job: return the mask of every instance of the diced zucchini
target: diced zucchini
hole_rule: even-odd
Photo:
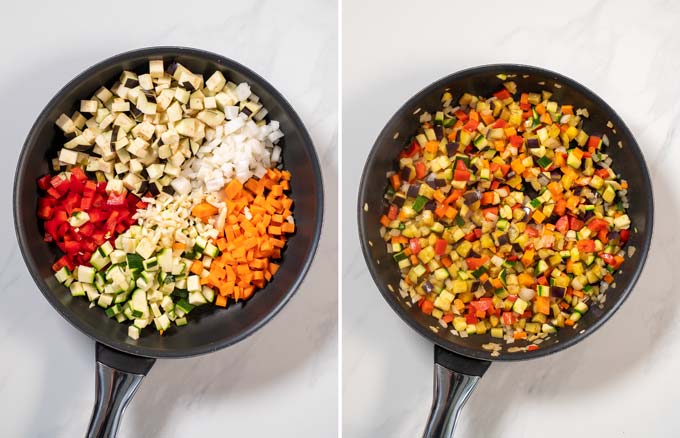
[[[152,257],[143,261],[143,266],[145,271],[153,271],[158,270],[159,266],[158,258],[156,257]]]
[[[86,283],[91,284],[94,282],[95,272],[95,268],[89,267],[83,265],[79,265],[77,272],[78,281],[82,283]]]
[[[154,318],[154,322],[157,330],[161,331],[165,331],[169,329],[171,323],[167,315],[168,314],[163,314],[159,317]]]
[[[55,273],[55,277],[59,283],[64,284],[70,279],[74,278],[73,277],[68,267],[64,266],[61,269]]]
[[[74,281],[71,285],[70,287],[70,291],[73,297],[74,296],[85,296],[86,293],[82,283],[78,281]]]
[[[138,254],[134,253],[129,253],[131,254],[127,254],[126,258],[127,264],[129,269],[135,271],[140,271],[144,269],[143,263],[144,259]]]
[[[155,245],[147,238],[142,238],[137,245],[135,252],[141,256],[142,258],[147,259],[151,257],[155,249]]]
[[[128,336],[132,339],[136,340],[139,339],[141,329],[134,325],[130,325],[128,329]]]
[[[200,277],[196,275],[192,275],[187,278],[187,290],[190,292],[200,291],[201,289],[200,281]]]
[[[180,310],[186,314],[188,314],[195,306],[191,304],[185,299],[181,299],[175,304],[175,308]]]
[[[203,253],[203,252],[206,248],[208,244],[208,240],[201,236],[197,236],[195,240],[194,249],[198,252]]]
[[[207,303],[207,301],[203,294],[202,294],[200,289],[197,291],[189,292],[189,296],[188,299],[189,303],[195,306],[202,305]]]
[[[210,303],[214,302],[215,298],[215,293],[213,289],[209,287],[205,286],[204,285],[201,291],[206,300]]]
[[[164,248],[157,253],[158,264],[160,265],[160,270],[166,273],[172,272],[173,268],[173,263],[172,250],[169,248]]]
[[[219,250],[216,246],[211,243],[208,243],[203,253],[211,257],[212,258],[216,258],[219,254]]]
[[[528,303],[522,299],[521,298],[517,298],[512,307],[513,311],[519,314],[523,314],[526,310],[528,306]]]
[[[102,256],[100,252],[99,251],[95,251],[92,255],[90,259],[90,264],[95,268],[98,270],[102,270],[103,269],[109,264],[110,260],[110,258],[106,256]]]

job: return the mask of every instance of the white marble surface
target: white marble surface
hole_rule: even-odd
[[[604,437],[680,437],[680,421],[677,410],[680,397],[677,372],[680,361],[680,299],[675,284],[680,280],[676,264],[680,247],[678,239],[680,136],[680,35],[677,31],[680,9],[677,2],[590,1],[556,2],[426,2],[345,0],[343,7],[343,289],[343,431],[346,438],[400,437],[411,438],[421,434],[432,397],[432,345],[408,328],[388,307],[370,279],[359,249],[355,218],[357,188],[363,161],[383,125],[406,99],[437,78],[466,67],[497,62],[527,63],[552,69],[582,82],[611,104],[632,130],[642,148],[652,174],[656,209],[655,231],[649,260],[633,294],[620,310],[602,329],[571,349],[546,358],[522,363],[492,365],[465,407],[456,436],[477,438]]]
[[[14,233],[11,209],[12,186],[16,160],[27,132],[44,104],[70,79],[95,62],[124,51],[151,45],[183,45],[207,49],[232,58],[259,72],[286,96],[310,130],[322,162],[327,200],[323,237],[314,263],[302,287],[281,313],[256,334],[231,348],[198,358],[158,361],[127,410],[119,437],[152,437],[221,436],[264,437],[337,436],[337,297],[334,285],[337,274],[337,62],[337,6],[333,0],[310,2],[238,2],[228,1],[194,2],[166,1],[156,6],[133,2],[10,2],[3,6],[0,34],[3,56],[0,83],[3,158],[0,162],[1,199],[0,224],[0,283],[5,311],[0,318],[0,438],[83,436],[94,400],[94,344],[59,316],[36,289],[20,256]]]

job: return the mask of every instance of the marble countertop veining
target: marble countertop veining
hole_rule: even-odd
[[[164,1],[161,7],[130,2],[10,2],[3,9],[3,25],[0,29],[3,53],[0,87],[3,159],[0,164],[2,211],[0,215],[0,240],[5,248],[0,254],[0,283],[5,311],[0,319],[0,438],[50,438],[83,436],[94,401],[94,343],[72,327],[53,310],[34,285],[20,255],[14,232],[11,204],[15,163],[28,130],[45,104],[69,80],[94,63],[120,52],[153,45],[182,45],[206,49],[233,58],[261,74],[289,100],[309,129],[320,157],[325,185],[326,206],[323,234],[315,261],[300,289],[287,306],[271,322],[247,340],[215,353],[190,359],[158,360],[126,411],[119,437],[245,436],[250,437],[337,436],[337,296],[332,285],[337,275],[336,253],[337,244],[337,4],[332,0],[314,2],[296,1],[223,2],[209,1],[192,4],[176,1]]]
[[[680,395],[676,377],[680,360],[680,295],[675,288],[680,272],[675,265],[680,247],[677,229],[680,210],[680,174],[677,169],[680,162],[680,32],[680,5],[670,1],[635,2],[631,1],[514,2],[434,2],[345,0],[343,7],[343,271],[343,430],[345,438],[410,438],[421,435],[432,397],[432,345],[407,327],[388,307],[371,280],[359,248],[355,217],[357,188],[364,161],[381,128],[404,101],[428,84],[454,71],[477,65],[504,62],[526,63],[558,71],[586,85],[610,104],[630,127],[642,149],[653,180],[656,215],[652,247],[642,276],[628,301],[599,331],[572,348],[546,358],[525,362],[492,365],[464,408],[456,437],[485,438],[596,437],[680,437],[680,418],[676,413]]]

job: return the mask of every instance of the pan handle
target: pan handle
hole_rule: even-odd
[[[433,401],[424,434],[424,438],[452,438],[459,413],[478,382],[490,365],[489,361],[474,359],[462,356],[435,345],[434,358],[434,392]]]
[[[96,394],[95,403],[86,438],[114,438],[117,434],[123,413],[136,391],[144,377],[155,363],[155,359],[131,355],[110,348],[97,342],[96,347]]]

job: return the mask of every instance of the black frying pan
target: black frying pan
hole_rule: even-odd
[[[212,352],[236,343],[254,332],[276,315],[292,296],[302,281],[311,263],[319,238],[322,221],[323,195],[321,175],[317,157],[311,140],[302,122],[285,98],[260,76],[242,65],[216,54],[200,50],[177,47],[154,47],[123,53],[93,66],[68,83],[45,107],[29,133],[18,162],[14,187],[14,215],[16,232],[23,257],[36,284],[51,305],[74,326],[97,342],[96,404],[88,431],[88,437],[115,437],[122,413],[138,386],[157,358],[181,358]],[[179,328],[173,327],[162,336],[153,331],[145,331],[137,341],[127,337],[127,326],[108,318],[101,310],[88,308],[89,303],[81,298],[73,298],[68,290],[54,279],[51,265],[58,256],[58,249],[42,241],[43,234],[36,215],[37,198],[36,179],[49,171],[49,161],[64,142],[63,135],[53,123],[62,112],[71,113],[78,105],[79,100],[88,98],[102,85],[111,86],[123,70],[148,71],[149,59],[164,59],[166,67],[170,61],[177,61],[196,73],[210,74],[215,70],[221,70],[228,79],[236,83],[246,81],[268,109],[271,119],[278,120],[285,135],[282,146],[285,167],[292,172],[291,188],[297,232],[289,241],[280,269],[269,284],[245,303],[232,304],[226,309],[205,306],[192,312],[189,325]]]
[[[536,358],[560,351],[582,340],[602,325],[623,303],[633,288],[642,270],[651,243],[653,220],[653,203],[651,182],[642,154],[630,131],[612,108],[590,90],[573,80],[556,73],[535,67],[510,64],[497,64],[467,69],[446,77],[428,86],[405,103],[389,121],[376,140],[365,165],[359,190],[358,207],[358,224],[363,253],[373,279],[387,302],[398,315],[412,328],[435,344],[435,377],[434,400],[424,435],[428,438],[452,436],[457,415],[477,382],[493,361],[514,361]],[[511,353],[505,345],[499,357],[494,357],[481,345],[499,341],[488,334],[461,338],[445,330],[431,317],[422,313],[417,306],[410,307],[398,294],[398,288],[400,273],[379,234],[379,219],[385,207],[383,196],[387,184],[386,172],[393,170],[396,157],[420,126],[415,110],[433,111],[441,107],[441,95],[448,89],[456,100],[464,91],[480,96],[488,96],[502,87],[502,81],[495,76],[502,73],[518,75],[513,78],[521,92],[552,91],[554,100],[580,108],[587,108],[591,117],[584,122],[585,131],[606,134],[610,140],[608,152],[613,160],[613,167],[630,183],[629,196],[630,208],[628,213],[635,228],[632,233],[628,244],[637,247],[635,254],[624,263],[622,271],[614,276],[617,286],[607,292],[608,298],[603,309],[593,306],[579,322],[576,330],[570,328],[562,329],[541,344],[539,350]],[[612,121],[615,132],[606,127],[607,121]],[[624,148],[616,147],[620,140]]]

